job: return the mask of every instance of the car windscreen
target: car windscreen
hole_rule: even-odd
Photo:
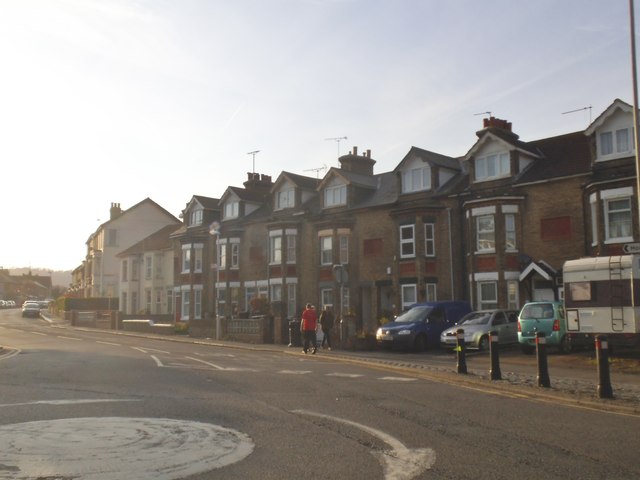
[[[549,303],[550,304],[537,304],[525,305],[520,315],[520,319],[542,319],[547,318],[551,319],[554,315],[553,310],[553,305]]]
[[[473,313],[468,315],[462,320],[461,325],[483,325],[488,324],[491,316],[491,314],[485,313]]]
[[[394,322],[405,323],[411,323],[421,321],[426,318],[429,313],[434,308],[430,306],[416,306],[405,312],[396,318]]]

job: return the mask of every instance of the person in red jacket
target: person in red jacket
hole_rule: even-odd
[[[304,337],[303,352],[306,354],[311,347],[313,355],[316,353],[317,347],[316,328],[317,330],[317,315],[313,306],[308,302],[305,309],[302,314],[301,321],[301,331]]]

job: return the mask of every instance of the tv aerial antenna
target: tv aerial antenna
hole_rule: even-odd
[[[334,141],[337,143],[337,147],[338,159],[340,156],[340,142],[343,140],[347,140],[347,136],[343,136],[341,137],[335,137],[325,138],[325,141]]]
[[[255,155],[261,151],[259,150],[254,150],[256,151],[248,152],[247,155],[252,155],[252,173],[255,173]]]
[[[589,111],[589,124],[593,123],[592,122],[592,107],[590,104],[589,106],[564,112],[562,112],[563,115],[567,114],[574,113],[587,110]]]
[[[316,173],[316,178],[319,178],[319,172],[321,171],[326,172],[327,168],[328,168],[326,164],[325,164],[321,167],[308,169],[304,170],[305,172],[312,171]]]

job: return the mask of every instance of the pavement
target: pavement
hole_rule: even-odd
[[[519,398],[635,416],[640,416],[640,352],[617,352],[609,358],[610,397],[601,393],[607,393],[608,384],[598,385],[601,381],[594,352],[583,351],[565,355],[550,353],[548,359],[549,386],[540,386],[536,355],[524,355],[516,348],[507,349],[501,355],[500,380],[493,380],[490,371],[490,358],[488,354],[470,352],[466,357],[467,373],[459,373],[457,354],[442,352],[435,354],[405,353],[380,350],[350,350],[337,348],[330,351],[319,349],[317,354],[306,356],[321,361],[337,361],[365,366],[398,373],[428,380],[515,398]],[[252,344],[203,338],[194,338],[187,335],[165,335],[100,329],[100,331],[113,334],[151,338],[158,340],[208,345],[234,349],[276,352],[284,354],[304,356],[301,346],[290,347],[282,344]],[[66,321],[45,314],[41,317],[55,328],[67,328],[90,331],[95,329],[83,327],[73,327]],[[11,350],[5,346],[0,352],[0,356],[11,354]]]

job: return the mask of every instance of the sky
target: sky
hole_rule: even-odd
[[[521,140],[530,141],[583,130],[617,98],[633,104],[633,95],[629,1],[621,0],[232,0],[0,0],[0,155],[2,178],[0,189],[0,267],[69,270],[79,267],[86,254],[86,239],[109,218],[110,203],[119,203],[124,211],[148,197],[177,217],[194,195],[220,198],[228,186],[242,187],[249,171],[269,175],[275,180],[282,171],[319,178],[354,146],[372,151],[375,174],[393,170],[413,146],[454,157],[463,156],[473,145],[486,113],[510,121]]]

